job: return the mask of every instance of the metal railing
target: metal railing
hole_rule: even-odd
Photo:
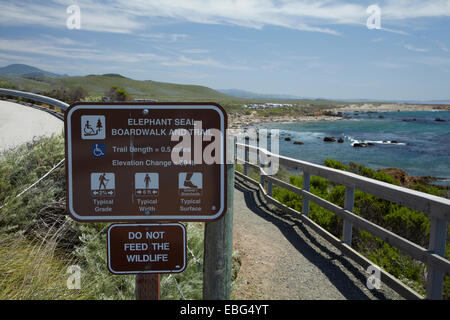
[[[276,206],[285,212],[299,216],[304,223],[308,225],[361,265],[366,267],[374,264],[354,250],[351,246],[353,226],[366,231],[408,254],[412,257],[428,265],[426,292],[426,299],[442,299],[443,287],[443,279],[445,275],[450,275],[450,261],[444,258],[445,254],[447,235],[447,222],[450,218],[450,200],[372,179],[347,172],[279,155],[274,154],[264,149],[246,144],[238,143],[236,147],[238,152],[244,155],[244,159],[237,158],[238,163],[244,164],[244,174],[236,172],[237,176],[253,183],[259,187],[267,202]],[[429,216],[431,224],[428,250],[355,214],[354,209],[354,194],[356,189],[360,190],[380,198],[423,212]],[[280,165],[297,169],[303,171],[303,187],[299,188],[269,175],[256,163],[249,163],[249,157],[251,152],[254,159],[258,159],[257,154],[262,155],[267,159],[277,160]],[[344,208],[315,195],[309,191],[310,187],[310,179],[313,175],[328,179],[346,187]],[[309,218],[309,205],[311,201],[343,218],[342,241],[318,225]],[[302,196],[302,212],[295,211],[272,197],[273,184]],[[405,297],[412,298],[424,298],[382,269],[382,281]],[[256,181],[247,176],[248,167],[255,168],[260,175],[260,182]],[[267,181],[267,192],[264,186]]]
[[[0,88],[0,95],[16,97],[40,102],[60,109],[64,112],[69,106],[69,104],[68,104],[56,99],[44,96],[37,94],[26,92],[15,90]]]

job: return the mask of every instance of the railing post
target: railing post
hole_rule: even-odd
[[[432,217],[430,223],[430,229],[429,250],[439,255],[444,257],[446,248],[447,226],[447,221],[439,219]],[[441,300],[443,293],[443,282],[444,274],[440,271],[435,268],[431,265],[428,265],[427,283],[426,292],[426,298],[434,300]]]
[[[265,180],[265,174],[261,172],[263,171],[261,169],[260,174],[260,183],[262,186],[264,190],[265,188],[264,184]]]
[[[245,154],[244,161],[245,159],[243,171],[245,176],[249,175],[248,174],[248,168],[247,164],[249,160],[249,150],[247,146],[248,146],[247,140],[245,143],[244,152]]]
[[[309,217],[309,199],[303,196],[302,199],[302,214],[303,214],[308,217]],[[308,191],[310,190],[310,174],[306,172],[303,172],[303,190]]]
[[[268,195],[272,197],[273,195],[273,185],[272,181],[269,181],[268,184],[268,189],[267,191]]]
[[[347,185],[345,195],[345,204],[344,209],[353,212],[354,208],[354,188],[352,187],[348,187]],[[352,223],[344,219],[343,228],[343,239],[344,243],[350,246],[351,246],[352,238]]]

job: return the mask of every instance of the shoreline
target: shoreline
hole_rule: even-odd
[[[249,114],[234,113],[229,115],[229,129],[243,129],[248,127],[266,123],[283,123],[306,122],[331,121],[337,121],[347,119],[342,116],[343,113],[354,112],[366,113],[389,112],[414,111],[450,111],[450,106],[424,105],[382,104],[383,105],[365,104],[361,105],[353,104],[342,107],[326,109],[317,111],[313,114],[309,115],[292,115],[280,116],[260,115],[257,111],[253,111]]]

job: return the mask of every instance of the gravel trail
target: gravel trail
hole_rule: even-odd
[[[348,258],[341,255],[340,251],[318,235],[311,229],[289,215],[283,214],[278,210],[274,210],[261,201],[261,197],[255,187],[244,183],[236,176],[236,186],[234,196],[234,216],[233,249],[239,251],[242,265],[239,271],[237,282],[232,299],[309,300],[329,299],[333,300],[402,299],[399,295],[383,284],[380,290],[369,290],[366,286],[367,274],[363,268]]]

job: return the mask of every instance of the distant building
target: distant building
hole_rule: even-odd
[[[143,98],[134,98],[134,100],[133,98],[134,102],[157,102],[159,101],[155,99]]]
[[[271,103],[266,103],[262,104],[257,104],[243,105],[243,108],[254,109],[261,109],[278,108],[285,107],[285,108],[294,106],[292,105],[294,104],[289,104]]]

